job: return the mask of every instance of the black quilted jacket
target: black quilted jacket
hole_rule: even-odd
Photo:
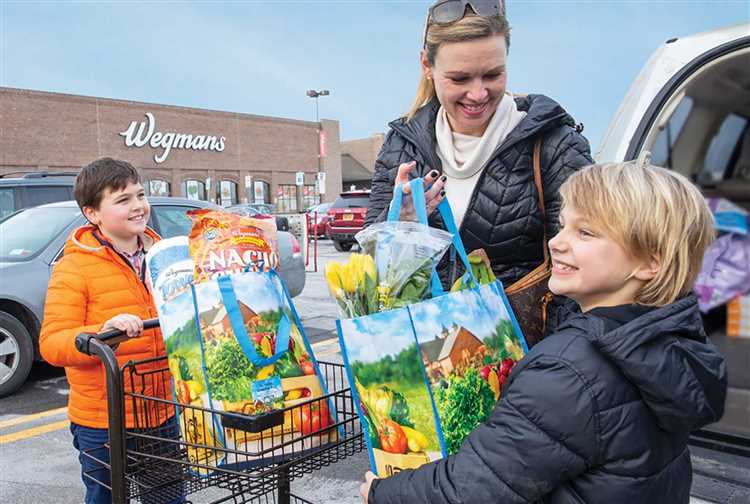
[[[460,228],[460,234],[467,251],[483,248],[490,257],[495,275],[508,286],[543,262],[543,224],[539,210],[533,177],[532,158],[533,144],[538,136],[543,136],[541,166],[547,216],[546,221],[548,239],[555,235],[560,206],[559,187],[574,170],[592,163],[589,144],[576,130],[574,121],[559,104],[544,95],[530,95],[516,98],[518,109],[528,112],[526,116],[496,150],[480,176]],[[393,122],[377,159],[372,182],[372,191],[365,225],[384,220],[392,197],[394,182],[399,165],[413,160],[417,162],[415,171],[422,177],[432,169],[443,170],[436,151],[435,124],[439,103],[434,100],[419,110],[414,118],[407,122],[402,118]],[[454,259],[455,255],[447,254],[437,269],[446,287],[463,269]],[[436,211],[430,219],[431,226],[443,228],[442,221]]]
[[[723,413],[727,384],[726,364],[714,345],[706,338],[695,298],[691,296],[667,306],[632,317],[623,317],[622,309],[633,311],[643,307],[602,308],[571,317],[557,331],[536,345],[515,367],[489,420],[473,431],[456,454],[414,470],[407,470],[372,484],[368,500],[370,504],[467,504],[471,503],[618,504],[688,504],[692,473],[687,443],[690,431],[720,419]]]

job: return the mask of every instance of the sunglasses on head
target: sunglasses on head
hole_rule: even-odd
[[[429,8],[427,17],[425,21],[425,27],[423,37],[423,48],[426,44],[426,37],[428,28],[430,24],[434,24],[443,25],[452,23],[463,18],[468,6],[477,16],[484,17],[491,17],[505,14],[504,0],[443,0],[436,3]]]
[[[467,6],[470,7],[475,14],[481,17],[488,17],[497,16],[504,13],[504,4],[503,0],[443,0],[433,5],[428,12],[428,20],[436,24],[447,24],[463,19]]]

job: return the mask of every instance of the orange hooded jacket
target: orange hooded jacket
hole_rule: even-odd
[[[70,387],[68,414],[71,421],[80,425],[96,428],[108,428],[106,381],[104,367],[98,357],[81,354],[75,347],[75,337],[82,332],[98,333],[106,320],[123,313],[135,315],[144,320],[154,318],[157,314],[150,292],[129,263],[109,247],[102,245],[93,234],[95,227],[89,225],[76,229],[66,243],[63,257],[54,268],[48,288],[40,337],[40,350],[42,357],[52,365],[64,367]],[[160,330],[146,330],[140,337],[121,342],[115,353],[119,364],[164,355],[165,351]],[[171,398],[168,372],[148,374],[144,395]],[[135,424],[132,401],[125,399],[126,428],[144,427],[143,419]],[[141,237],[146,250],[160,238],[148,228]],[[158,414],[160,424],[172,415],[160,405],[160,411],[150,411],[151,415]],[[123,380],[126,392],[129,391],[129,380]]]

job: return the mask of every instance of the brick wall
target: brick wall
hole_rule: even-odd
[[[0,173],[22,170],[75,170],[101,156],[109,156],[127,160],[139,169],[145,179],[158,178],[172,183],[172,195],[181,197],[181,185],[184,180],[211,177],[213,186],[219,180],[231,180],[239,184],[240,200],[244,195],[245,175],[271,183],[272,202],[278,184],[294,184],[296,171],[302,171],[311,174],[305,178],[311,182],[318,170],[317,151],[318,147],[317,124],[313,122],[136,102],[7,88],[0,88]],[[151,113],[156,121],[154,131],[225,137],[225,147],[222,152],[173,148],[162,164],[153,159],[164,151],[161,147],[127,147],[120,133],[127,130],[132,121],[147,122],[146,112]],[[339,121],[324,120],[322,125],[327,135],[328,157],[323,164],[327,174],[327,186],[333,188],[341,186]]]

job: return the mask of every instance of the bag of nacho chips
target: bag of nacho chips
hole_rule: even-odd
[[[193,220],[193,226],[189,237],[190,253],[195,262],[195,284],[220,275],[247,272],[267,272],[279,268],[276,222],[271,218],[253,218],[216,210],[201,209],[188,212],[188,216]]]

